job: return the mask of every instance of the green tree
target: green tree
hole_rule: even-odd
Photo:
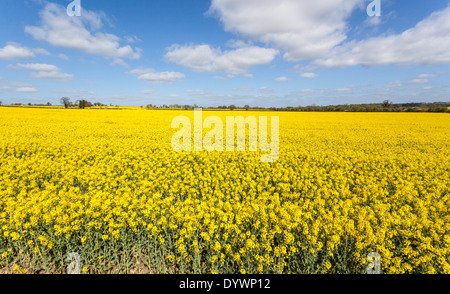
[[[81,109],[84,109],[88,107],[92,107],[92,103],[88,101],[83,99],[84,100],[80,100],[76,101],[76,105]]]
[[[72,104],[70,100],[70,98],[66,97],[62,97],[64,98],[61,98],[60,102],[63,104],[66,109],[70,107]]]
[[[383,108],[390,108],[392,104],[389,100],[385,100],[382,104]]]

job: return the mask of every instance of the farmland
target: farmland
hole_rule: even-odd
[[[67,253],[80,253],[83,273],[331,273],[366,273],[368,253],[377,252],[381,257],[383,273],[450,273],[450,116],[445,113],[339,113],[214,111],[214,115],[223,117],[231,115],[280,116],[280,149],[278,162],[261,163],[259,152],[174,152],[170,141],[176,130],[170,127],[173,118],[180,115],[193,117],[193,111],[130,109],[126,110],[91,110],[31,108],[0,108],[0,269],[6,272],[65,273]]]

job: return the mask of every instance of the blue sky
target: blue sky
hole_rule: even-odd
[[[429,1],[381,0],[381,17],[369,17],[365,8],[373,1],[365,0],[167,0],[163,1],[145,0],[114,1],[98,0],[81,0],[81,16],[68,16],[65,8],[73,1],[63,0],[0,0],[0,100],[3,104],[18,103],[46,103],[59,104],[60,97],[67,96],[74,101],[82,98],[93,102],[129,106],[173,104],[196,104],[204,107],[234,104],[238,106],[295,106],[364,103],[377,103],[388,99],[394,102],[424,102],[449,101],[450,53],[450,1],[436,0]]]

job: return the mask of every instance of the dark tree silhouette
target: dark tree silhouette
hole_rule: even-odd
[[[72,104],[70,100],[70,98],[66,97],[62,97],[64,98],[61,98],[60,102],[63,104],[66,109],[70,107]]]

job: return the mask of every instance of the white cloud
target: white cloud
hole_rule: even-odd
[[[317,74],[308,72],[309,73],[304,73],[300,74],[300,77],[303,78],[315,78],[319,76]]]
[[[23,88],[18,88],[17,87],[16,92],[21,93],[33,93],[38,92],[38,90],[34,88],[30,87],[21,87]]]
[[[226,75],[228,76],[219,76],[217,75],[213,77],[214,79],[221,80],[226,80],[235,78],[235,76],[231,74]]]
[[[65,60],[69,60],[69,57],[64,54],[58,54],[58,58]]]
[[[384,11],[381,16],[367,16],[366,20],[362,23],[366,26],[373,27],[376,29],[379,26],[385,23],[390,19],[396,16],[396,12],[393,10],[389,12],[385,13]]]
[[[235,88],[231,89],[234,91],[243,92],[249,92],[254,91],[254,88],[248,87],[240,87],[239,88]]]
[[[9,66],[9,68],[16,69],[25,69],[30,70],[30,77],[38,79],[48,79],[62,81],[66,81],[71,80],[75,77],[71,74],[61,73],[58,67],[54,65],[33,63],[34,64],[18,64],[15,66]]]
[[[262,87],[260,88],[259,89],[259,93],[270,94],[268,93],[272,93],[275,91],[272,88],[268,87]]]
[[[110,65],[115,66],[122,66],[128,68],[129,66],[124,60],[120,58],[117,58],[113,60],[110,64]]]
[[[382,18],[378,16],[374,16],[372,17],[368,16],[364,22],[365,25],[370,26],[379,26],[382,22]]]
[[[157,96],[155,95],[160,95],[160,93],[156,91],[152,90],[143,90],[139,92],[146,95],[153,95]]]
[[[127,74],[129,74],[138,75],[138,79],[146,81],[153,84],[160,84],[171,83],[185,78],[185,75],[183,73],[175,72],[157,72],[153,69],[149,68],[137,68],[127,72]]]
[[[144,74],[138,77],[139,80],[143,80],[148,82],[151,83],[171,83],[184,78],[185,76],[184,74],[177,72],[158,72],[156,73],[150,73]]]
[[[213,0],[210,8],[209,13],[218,17],[224,26],[225,31],[236,33],[252,40],[266,43],[283,50],[285,60],[296,61],[318,58],[323,56],[346,39],[347,21],[353,11],[358,7],[363,8],[364,0],[321,0],[309,1],[287,0]]]
[[[281,0],[277,1],[267,0],[212,0],[209,13],[219,19],[227,32],[235,33],[241,38],[246,38],[251,42],[262,42],[282,51],[284,59],[288,61],[312,60],[310,70],[320,67],[380,66],[387,65],[437,65],[450,64],[450,5],[445,9],[435,12],[415,26],[399,34],[383,35],[357,41],[348,41],[349,19],[352,13],[359,8],[363,14],[367,4],[366,0],[319,0],[313,1]],[[380,17],[367,18],[364,25],[378,26],[394,15],[394,11]],[[234,41],[235,46],[241,46],[246,43],[240,41]],[[209,68],[209,62],[199,65]]]
[[[27,59],[31,59],[35,57],[34,51],[26,47],[24,47],[19,44],[11,42],[8,42],[6,46],[2,48],[0,48],[0,60],[8,60]]]
[[[25,93],[34,93],[39,92],[38,90],[32,87],[22,87],[14,88],[7,86],[3,86],[5,87],[0,87],[0,92],[4,92],[2,91],[8,92]]]
[[[132,47],[128,45],[124,46],[120,46],[120,38],[112,34],[100,32],[98,30],[102,28],[105,18],[104,14],[94,12],[84,9],[80,17],[68,17],[64,6],[53,3],[48,3],[40,13],[41,21],[41,26],[25,26],[25,32],[31,35],[34,39],[47,42],[51,45],[67,49],[79,50],[88,54],[102,56],[108,58],[122,58],[139,59],[141,56],[141,49]],[[96,31],[92,33],[90,30]]]
[[[417,79],[413,79],[408,82],[411,84],[428,84],[429,82],[429,80],[427,79],[419,78],[415,78]]]
[[[151,73],[155,72],[155,70],[151,68],[144,68],[140,67],[142,68],[137,68],[127,72],[125,73],[129,74],[138,75],[142,75],[147,73]]]
[[[18,64],[15,66],[22,69],[26,69],[34,71],[57,71],[59,70],[57,66],[48,64],[39,64],[35,63],[33,64]]]
[[[425,79],[434,78],[438,76],[437,74],[422,74],[416,77],[419,79]]]
[[[134,36],[126,36],[125,35],[124,40],[129,43],[142,42],[142,40],[136,36],[132,35]]]
[[[389,82],[386,86],[389,88],[393,88],[402,87],[403,85],[404,84],[400,81],[395,81],[393,82]]]
[[[348,88],[339,88],[335,89],[336,92],[341,93],[351,92],[352,90],[352,88],[350,87],[346,87]]]
[[[234,75],[246,75],[248,70],[255,66],[269,64],[275,57],[278,53],[278,50],[253,46],[240,47],[240,48],[231,50],[223,51],[219,48],[213,48],[208,45],[184,45],[186,46],[172,45],[164,57],[169,61],[187,67],[198,72],[222,72]]]
[[[279,77],[274,80],[277,82],[281,82],[279,83],[283,82],[287,82],[291,80],[290,79],[284,76],[283,77]]]
[[[367,66],[398,65],[437,65],[450,63],[450,21],[450,5],[447,8],[433,13],[414,27],[403,32],[404,33],[377,37],[347,43],[335,48],[325,57],[313,61],[313,65],[321,67],[347,67],[359,65]]]
[[[37,53],[42,55],[51,56],[52,54],[46,50],[42,48],[36,48],[32,50],[34,51],[33,52]]]
[[[53,80],[66,81],[71,80],[75,77],[71,74],[62,73],[58,71],[39,71],[37,72],[32,72],[30,73],[30,77],[38,79],[49,79]]]

